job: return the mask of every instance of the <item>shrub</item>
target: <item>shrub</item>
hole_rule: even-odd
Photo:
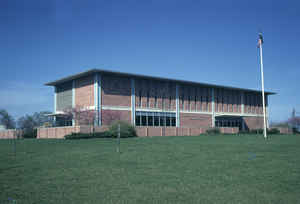
[[[67,139],[84,139],[101,138],[107,138],[112,137],[110,132],[108,131],[103,131],[105,132],[89,133],[72,133],[68,135],[65,135],[64,138]]]
[[[264,132],[264,130],[260,128],[260,129],[244,130],[239,131],[239,134],[263,134]],[[272,129],[267,129],[267,134],[280,134],[280,133],[279,129],[275,128],[270,128]]]
[[[206,134],[221,134],[221,132],[219,128],[213,128],[206,130]]]
[[[92,134],[84,133],[72,133],[68,135],[65,135],[64,138],[67,139],[89,139],[93,138],[93,135]]]
[[[112,137],[118,137],[118,125],[120,125],[120,136],[121,138],[136,137],[137,135],[135,128],[130,124],[124,121],[116,121],[110,126],[109,130],[109,134],[110,133]]]
[[[25,130],[23,136],[23,138],[36,138],[37,136],[37,129],[27,129],[29,130]]]
[[[112,136],[110,132],[109,131],[105,131],[103,132],[97,132],[93,134],[92,133],[93,138],[111,138]]]
[[[264,130],[260,128],[261,129],[253,129],[248,132],[251,134],[263,134]]]
[[[249,134],[250,133],[249,130],[239,130],[239,134]]]
[[[267,133],[270,134],[280,134],[280,130],[276,128],[270,128],[272,129],[268,129]]]
[[[298,128],[293,127],[292,130],[293,134],[300,134],[300,132]]]

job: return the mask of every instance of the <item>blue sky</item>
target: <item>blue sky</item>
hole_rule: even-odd
[[[293,107],[300,111],[300,95],[298,82],[300,74],[299,60],[300,34],[300,3],[296,1],[254,1],[227,1],[151,0],[67,1],[39,1],[0,0],[0,46],[1,64],[0,79],[0,107],[8,110],[13,116],[17,117],[37,111],[48,110],[53,110],[53,88],[44,86],[46,82],[93,68],[100,68],[133,73],[173,78],[247,88],[260,89],[260,81],[259,58],[257,46],[257,34],[260,29],[264,32],[264,49],[265,85],[267,90],[279,93],[270,97],[270,121],[285,121],[290,115]]]

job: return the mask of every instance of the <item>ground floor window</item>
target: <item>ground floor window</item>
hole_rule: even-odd
[[[176,115],[175,113],[167,112],[151,112],[141,111],[137,111],[136,114],[136,126],[176,126]]]
[[[58,127],[65,126],[72,126],[72,118],[64,116],[56,116],[56,117],[55,121],[54,126]]]
[[[242,129],[242,119],[240,118],[216,118],[215,122],[215,126],[218,127],[239,127],[239,129]]]

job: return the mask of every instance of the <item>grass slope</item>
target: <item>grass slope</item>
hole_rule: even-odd
[[[68,203],[72,204],[95,203],[116,204],[121,203],[138,204],[149,203],[228,203],[253,204],[300,203],[300,136],[293,136],[277,135],[266,141],[261,136],[251,135],[243,135],[239,136],[231,135],[219,136],[176,137],[133,138],[121,140],[121,154],[116,154],[116,140],[110,139],[68,140],[17,140],[17,156],[14,158],[12,140],[0,140],[0,203],[14,203],[6,200],[12,199],[17,203]]]

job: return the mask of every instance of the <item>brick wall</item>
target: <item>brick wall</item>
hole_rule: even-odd
[[[42,128],[38,128],[37,131],[37,139],[64,139],[64,136],[73,133],[89,133],[93,132],[93,127],[91,126],[71,126],[69,127],[58,127]],[[107,130],[109,128],[106,126],[103,126],[99,127],[94,127],[94,131],[97,132],[102,132]]]
[[[245,128],[250,130],[253,129],[259,129],[263,128],[263,117],[243,117],[243,119],[245,123]]]
[[[180,125],[183,127],[211,127],[211,115],[207,114],[188,113],[187,113],[180,113]]]
[[[154,108],[168,110],[175,110],[176,108],[176,93],[175,89],[176,89],[175,83],[162,81],[153,80],[137,78],[135,80],[136,104],[136,108]],[[157,106],[155,108],[155,97],[157,102]],[[171,108],[170,106],[171,103]]]
[[[201,128],[190,128],[182,127],[178,128],[174,127],[136,127],[137,133],[139,137],[156,136],[196,136],[202,134],[203,134],[210,128],[205,127]],[[235,128],[224,127],[220,128],[221,133],[226,133],[235,134],[239,132],[238,128]]]
[[[90,106],[94,106],[94,76],[92,75],[89,76],[80,78],[75,80],[75,100],[76,106],[83,107]]]
[[[126,122],[131,123],[131,111],[121,110],[102,110],[102,124],[105,125],[110,125],[113,121],[117,120],[128,121]]]
[[[102,105],[105,106],[123,106],[130,107],[131,105],[131,81],[129,77],[120,76],[116,75],[102,75]]]
[[[37,130],[37,138],[40,139],[45,139],[50,138],[55,139],[53,138],[59,139],[63,139],[65,135],[73,133],[77,133],[80,132],[80,128],[79,126],[76,126],[72,127],[63,127],[39,128]]]
[[[11,129],[12,130],[1,130],[0,133],[0,139],[7,139],[22,138],[23,136],[23,131],[19,130],[15,130]]]

